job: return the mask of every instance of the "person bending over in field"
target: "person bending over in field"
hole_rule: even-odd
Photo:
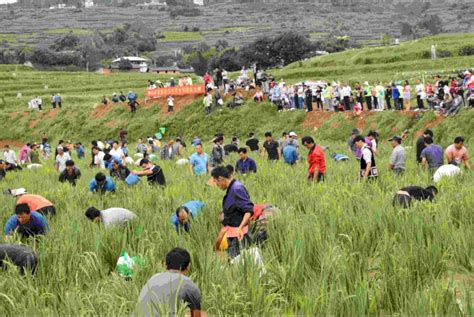
[[[122,208],[112,208],[106,209],[101,211],[94,207],[91,207],[87,209],[85,214],[87,218],[94,222],[103,224],[105,228],[109,228],[113,226],[124,226],[130,221],[136,218],[136,214],[129,210]]]
[[[0,181],[4,179],[6,176],[6,162],[4,160],[0,160]]]
[[[129,176],[130,172],[130,170],[126,167],[121,164],[119,160],[113,160],[112,164],[112,168],[110,172],[110,176],[113,178],[119,179],[123,181]]]
[[[90,181],[89,186],[89,192],[91,193],[96,192],[103,193],[101,194],[108,192],[115,192],[115,184],[111,178],[110,177],[106,177],[103,173],[100,172],[96,174],[96,176]]]
[[[227,234],[228,252],[230,259],[240,255],[240,245],[245,246],[251,243],[251,239],[248,233],[250,219],[253,214],[254,205],[251,200],[247,190],[243,184],[234,179],[233,172],[234,170],[232,166],[218,166],[212,170],[211,174],[214,182],[217,187],[226,192],[223,202],[223,219],[222,223],[223,227],[218,236],[215,245],[217,251],[223,239],[225,234]]]
[[[19,234],[22,238],[26,238],[33,237],[37,235],[42,235],[46,234],[49,230],[49,226],[47,221],[45,217],[41,214],[37,212],[31,211],[29,206],[25,203],[16,205],[15,210],[15,215],[11,216],[8,220],[5,225],[5,239],[6,241],[10,240],[12,236],[15,232]]]
[[[81,173],[79,169],[75,166],[75,164],[73,160],[68,160],[66,163],[66,169],[62,172],[61,173],[59,177],[59,181],[62,183],[69,182],[72,186],[76,186],[76,181],[81,177]]]
[[[6,189],[5,194],[14,196],[19,198],[16,203],[17,205],[22,204],[27,204],[31,211],[35,211],[45,216],[52,216],[56,214],[56,209],[52,202],[51,202],[42,196],[38,195],[28,194],[25,188],[21,188],[17,189]]]
[[[407,208],[411,207],[413,200],[423,201],[427,200],[432,201],[438,193],[437,187],[432,186],[426,187],[428,188],[424,188],[417,186],[408,186],[410,187],[405,187],[401,189],[396,193],[394,197],[393,202],[394,207],[399,206],[403,208]]]
[[[149,184],[152,185],[157,185],[166,186],[165,176],[164,175],[163,171],[160,166],[156,166],[147,159],[143,159],[140,161],[140,165],[143,169],[143,171],[134,171],[130,172],[138,176],[146,176]]]
[[[183,229],[185,232],[189,232],[191,219],[195,219],[199,213],[205,205],[202,201],[190,201],[177,208],[175,214],[171,217],[171,221],[175,228],[179,234]]]
[[[14,244],[0,244],[0,268],[6,269],[7,267],[4,262],[9,262],[13,264],[19,268],[22,275],[25,271],[29,271],[34,274],[36,270],[38,259],[36,253],[31,249],[25,246]]]
[[[181,304],[185,303],[190,310],[190,317],[196,317],[207,316],[201,310],[201,294],[199,289],[191,280],[188,276],[190,268],[191,260],[190,254],[186,250],[179,248],[173,248],[166,256],[165,262],[166,268],[166,272],[157,274],[151,277],[141,290],[134,316],[173,316],[181,314],[178,311]]]

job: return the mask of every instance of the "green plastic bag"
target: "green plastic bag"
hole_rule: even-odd
[[[140,258],[138,256],[130,257],[128,253],[124,250],[123,250],[117,262],[117,268],[119,275],[125,278],[132,278],[134,273],[134,267],[139,264],[142,268],[144,264],[144,261]]]
[[[161,127],[160,126],[159,131],[162,135],[166,135],[165,134],[167,130],[165,127]]]

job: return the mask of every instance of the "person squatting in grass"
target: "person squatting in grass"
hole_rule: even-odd
[[[0,160],[0,181],[4,179],[6,176],[6,166],[7,166],[5,161],[4,160]]]
[[[56,209],[53,203],[48,200],[42,196],[38,195],[28,194],[25,188],[20,188],[18,189],[7,189],[4,193],[8,195],[11,195],[15,197],[19,197],[16,203],[17,205],[22,204],[27,204],[31,211],[35,211],[45,216],[52,216],[56,214]]]
[[[11,216],[6,223],[4,231],[6,241],[10,240],[15,232],[23,238],[33,237],[37,235],[42,235],[46,234],[49,230],[49,226],[47,221],[45,217],[41,214],[35,211],[31,211],[29,206],[25,203],[17,204],[15,208],[15,215]]]
[[[310,151],[308,155],[308,162],[309,166],[308,171],[308,181],[315,181],[320,182],[325,180],[326,166],[326,162],[324,150],[320,146],[316,144],[313,138],[309,136],[305,136],[302,140],[302,144]]]
[[[141,290],[136,308],[133,316],[157,316],[164,315],[175,316],[178,312],[180,305],[184,302],[190,310],[190,317],[197,317],[206,316],[205,312],[201,312],[201,294],[199,289],[191,280],[188,276],[190,268],[191,260],[190,254],[186,250],[179,248],[173,248],[166,256],[165,262],[166,272],[159,273],[151,277]]]
[[[152,164],[148,159],[143,159],[140,161],[140,165],[143,169],[143,171],[131,171],[131,173],[141,177],[146,176],[147,180],[150,185],[155,185],[166,186],[166,182],[165,177],[163,171],[160,166]]]
[[[109,228],[113,226],[125,226],[127,223],[136,218],[136,214],[129,210],[122,208],[112,208],[106,209],[101,211],[94,207],[90,207],[85,211],[85,216],[90,220],[96,223],[102,223],[105,228]]]
[[[195,219],[205,205],[202,201],[190,201],[178,207],[176,211],[171,218],[171,222],[179,234],[182,231],[189,232],[192,219]]]
[[[228,249],[227,251],[230,258],[233,258],[239,255],[241,246],[245,247],[251,243],[251,239],[249,233],[249,226],[250,219],[253,214],[253,209],[254,205],[251,200],[247,190],[243,184],[233,178],[233,166],[218,166],[210,172],[215,183],[221,190],[226,191],[223,201],[222,210],[223,208],[223,215],[222,228],[216,240],[215,247],[218,250],[224,235],[227,234]]]
[[[459,135],[455,139],[453,144],[449,146],[445,151],[445,155],[448,163],[459,167],[463,163],[466,169],[470,169],[471,167],[469,162],[468,153],[467,149],[464,146],[465,139]]]
[[[30,248],[26,246],[14,244],[10,244],[0,244],[0,269],[5,269],[9,266],[5,262],[10,262],[19,268],[21,274],[24,274],[26,270],[34,274],[36,270],[38,262],[38,258],[35,252]]]
[[[113,178],[107,177],[101,172],[100,172],[96,174],[96,176],[90,181],[89,186],[89,191],[90,193],[97,192],[103,194],[107,192],[115,192],[115,184],[112,179]]]
[[[112,163],[110,173],[110,177],[115,178],[119,180],[125,181],[126,179],[129,175],[131,173],[129,169],[125,166],[118,160],[113,160]]]
[[[66,163],[66,169],[62,172],[61,172],[59,177],[59,181],[63,183],[68,182],[73,186],[77,186],[76,185],[77,180],[81,177],[81,173],[79,169],[75,166],[75,164],[73,160],[68,160]]]
[[[413,200],[422,201],[429,200],[427,201],[432,201],[438,193],[438,189],[434,186],[430,186],[426,188],[424,188],[417,186],[409,186],[400,189],[395,195],[393,199],[393,206],[395,207],[399,206],[403,208],[408,208],[412,206]]]

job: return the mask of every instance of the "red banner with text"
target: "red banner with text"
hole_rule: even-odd
[[[178,86],[173,87],[169,87],[153,89],[146,89],[146,95],[147,99],[152,99],[162,97],[174,96],[189,95],[197,95],[205,93],[205,85],[203,84],[201,85]]]

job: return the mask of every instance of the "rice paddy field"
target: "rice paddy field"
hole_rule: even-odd
[[[392,196],[402,187],[411,185],[432,186],[431,175],[422,171],[415,161],[414,141],[425,127],[434,129],[435,142],[446,148],[459,135],[465,136],[467,149],[474,152],[474,115],[472,110],[464,109],[455,117],[443,118],[433,113],[405,114],[390,111],[362,115],[292,112],[279,113],[268,103],[258,105],[250,101],[237,109],[222,109],[205,118],[201,97],[192,98],[173,115],[164,114],[159,101],[140,107],[133,117],[125,105],[98,106],[103,95],[110,97],[113,92],[135,90],[142,102],[148,79],[167,81],[170,77],[151,74],[118,73],[105,76],[97,73],[41,72],[18,66],[1,66],[0,71],[0,143],[19,146],[25,142],[38,141],[45,130],[49,135],[53,147],[60,138],[86,145],[86,155],[91,140],[116,138],[121,127],[128,129],[131,150],[137,138],[155,134],[162,125],[168,129],[168,137],[183,136],[188,145],[195,134],[201,136],[209,154],[211,137],[216,133],[225,133],[227,142],[235,134],[243,143],[249,132],[255,132],[262,142],[265,131],[272,131],[276,139],[284,131],[296,131],[300,136],[312,135],[320,145],[327,146],[327,175],[325,183],[313,184],[306,182],[306,149],[300,149],[301,163],[293,167],[256,157],[258,174],[236,177],[246,185],[253,202],[273,204],[279,209],[268,225],[269,239],[261,248],[266,270],[265,275],[251,262],[230,266],[225,255],[213,251],[214,240],[220,228],[219,218],[224,191],[205,185],[209,177],[193,177],[186,166],[179,166],[170,161],[157,161],[164,171],[169,186],[163,189],[149,186],[142,180],[135,188],[117,182],[117,193],[102,196],[87,193],[87,184],[98,171],[89,168],[90,156],[81,161],[72,155],[83,175],[76,187],[59,183],[52,159],[44,161],[42,169],[10,173],[0,184],[0,189],[25,187],[30,193],[42,195],[56,204],[57,216],[49,220],[51,232],[39,241],[14,241],[31,246],[39,255],[39,266],[36,276],[22,275],[13,267],[0,272],[0,316],[93,316],[120,316],[132,314],[142,287],[151,276],[163,270],[164,255],[176,246],[186,248],[192,255],[191,277],[201,290],[204,310],[211,316],[378,315],[429,315],[474,316],[474,178],[471,170],[458,177],[444,180],[437,185],[440,192],[434,202],[417,203],[410,209],[402,210],[392,207]],[[350,81],[354,78],[381,80],[404,79],[404,69],[418,77],[440,71],[449,75],[455,70],[472,66],[472,58],[456,56],[436,61],[395,62],[382,67],[380,73],[354,63],[368,48],[305,61],[274,73],[289,82],[306,79],[337,79]],[[337,164],[329,158],[331,153],[347,153],[347,139],[354,126],[364,131],[377,130],[380,136],[377,164],[382,175],[376,182],[367,183],[359,181],[357,160]],[[84,214],[90,205],[99,208],[121,207],[131,209],[138,217],[129,227],[107,230],[89,221]],[[193,223],[190,235],[177,235],[169,219],[177,207],[190,200],[202,200],[207,206]],[[405,143],[408,153],[407,174],[396,178],[387,169],[391,147],[387,139],[394,134],[400,134],[406,129],[411,130]],[[137,266],[132,280],[126,280],[118,275],[116,264],[122,250],[144,259],[144,266]],[[14,213],[15,198],[0,195],[0,225]],[[38,95],[42,97],[45,108],[42,112],[26,109],[28,100]],[[57,93],[63,96],[63,109],[51,110],[49,96]],[[337,67],[328,66],[323,77],[317,71],[326,59],[333,59]],[[339,63],[345,63],[347,72],[340,75]],[[226,158],[226,163],[235,164],[237,155]],[[188,158],[193,151],[189,147],[182,157]]]
[[[253,202],[274,204],[280,210],[268,225],[269,241],[261,248],[267,272],[262,276],[257,267],[249,262],[240,266],[229,265],[221,254],[213,253],[213,242],[219,230],[218,218],[224,193],[217,188],[206,186],[207,177],[198,178],[190,175],[186,167],[170,162],[160,162],[169,184],[165,189],[150,187],[143,182],[133,188],[119,182],[117,193],[102,196],[87,193],[87,184],[96,172],[88,167],[89,160],[76,160],[84,175],[75,188],[58,182],[52,161],[46,161],[42,170],[9,173],[1,188],[26,187],[30,193],[40,194],[54,202],[58,211],[57,216],[50,220],[51,232],[38,242],[25,242],[39,253],[40,264],[36,276],[21,275],[13,269],[0,272],[0,303],[3,315],[128,315],[132,313],[141,288],[152,275],[163,270],[164,255],[173,247],[179,246],[188,249],[192,256],[191,277],[201,289],[203,296],[203,308],[211,315],[245,315],[260,316],[289,315],[473,315],[473,234],[474,226],[472,214],[474,187],[472,172],[454,179],[446,179],[439,184],[440,194],[433,203],[418,203],[410,210],[398,210],[391,206],[393,194],[405,185],[431,185],[430,175],[422,172],[414,162],[412,149],[407,174],[399,178],[384,170],[390,150],[388,144],[382,144],[378,161],[382,174],[378,181],[370,184],[358,181],[358,166],[355,160],[344,163],[328,162],[327,182],[320,184],[309,184],[305,178],[306,166],[305,162],[293,167],[258,159],[257,175],[237,176],[247,187]],[[110,231],[90,222],[83,214],[90,205],[98,208],[123,207],[133,211],[139,216],[129,229],[114,228]],[[179,204],[196,199],[204,201],[207,205],[192,226],[191,234],[178,236],[170,222],[171,215]],[[145,261],[130,282],[117,275],[116,262],[122,250]],[[14,212],[15,198],[2,196],[0,219],[2,224]],[[320,143],[331,146],[336,151],[345,151],[342,143]],[[238,157],[230,156],[226,161],[234,164]]]

